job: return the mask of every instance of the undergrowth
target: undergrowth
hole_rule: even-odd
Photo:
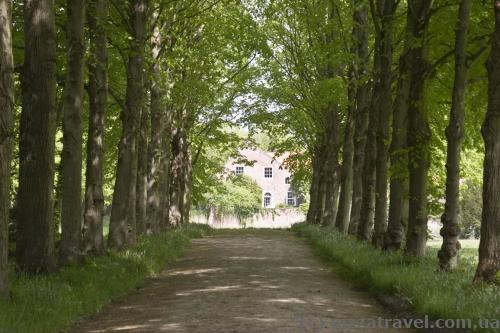
[[[140,238],[137,244],[120,252],[110,251],[104,256],[85,260],[85,264],[61,268],[56,274],[42,276],[16,276],[13,272],[10,282],[11,298],[7,301],[0,301],[0,333],[45,333],[60,332],[68,329],[75,320],[95,313],[112,300],[116,299],[143,285],[146,278],[154,275],[164,269],[166,265],[178,257],[189,244],[191,238],[201,237],[210,232],[210,228],[205,225],[191,224],[178,229],[173,229],[156,235]]]

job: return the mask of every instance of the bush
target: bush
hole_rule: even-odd
[[[445,273],[435,270],[438,266],[436,253],[436,249],[430,249],[429,254],[425,257],[418,261],[410,261],[400,252],[387,253],[373,248],[370,244],[339,233],[333,229],[327,229],[305,224],[296,224],[291,229],[308,239],[316,251],[324,258],[333,264],[338,272],[345,278],[373,293],[377,293],[398,295],[408,300],[416,313],[423,315],[428,315],[432,318],[459,318],[477,320],[481,318],[493,319],[500,318],[500,286],[472,286],[472,279],[477,265],[474,255],[465,259],[463,254],[458,268],[450,273]]]
[[[482,210],[482,185],[472,181],[468,181],[461,187],[461,238],[479,238],[480,234],[480,230]]]
[[[205,225],[195,225],[191,224],[178,229],[174,229],[160,234],[141,238],[136,245],[121,252],[110,251],[107,255],[93,259],[88,259],[86,263],[80,266],[64,267],[54,275],[31,277],[27,276],[11,277],[11,301],[0,301],[0,333],[40,333],[59,332],[68,328],[79,318],[98,312],[101,308],[112,300],[127,294],[132,290],[143,285],[145,278],[153,276],[180,255],[189,243],[191,238],[200,237],[210,232],[210,228]]]
[[[254,180],[247,176],[243,175],[232,175],[225,181],[223,190],[218,193],[214,193],[209,201],[210,205],[215,208],[217,214],[226,215],[234,215],[243,223],[254,216],[256,214],[262,209],[262,190],[260,187]]]

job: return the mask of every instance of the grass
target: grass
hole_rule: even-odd
[[[11,301],[0,301],[0,333],[43,333],[60,332],[69,329],[74,321],[97,312],[112,300],[116,299],[143,285],[146,278],[153,276],[180,255],[189,244],[191,238],[200,237],[210,232],[210,227],[203,225],[188,225],[182,228],[168,231],[157,235],[141,238],[135,246],[119,252],[111,251],[104,256],[89,260],[82,265],[62,268],[56,273],[52,275],[34,277],[20,276],[11,278]]]
[[[470,319],[474,321],[484,318],[489,319],[500,319],[500,286],[472,285],[472,280],[474,273],[477,259],[472,249],[467,250],[461,257],[460,263],[456,270],[450,273],[437,272],[437,248],[429,248],[428,255],[420,260],[409,260],[400,252],[388,253],[375,249],[369,244],[339,233],[332,229],[327,229],[305,224],[293,225],[292,230],[307,238],[318,254],[334,265],[335,269],[342,277],[375,294],[384,294],[397,295],[405,299],[410,303],[412,310],[421,315],[427,315],[432,318],[457,319]]]

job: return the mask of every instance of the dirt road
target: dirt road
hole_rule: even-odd
[[[288,231],[262,231],[226,232],[211,237],[195,240],[184,256],[141,289],[121,301],[111,304],[99,314],[75,326],[74,333],[121,332],[206,332],[211,333],[234,332],[287,332],[400,332],[394,329],[376,328],[369,327],[375,321],[353,322],[352,319],[393,318],[383,307],[366,294],[355,290],[347,283],[335,276],[312,252],[309,246]]]

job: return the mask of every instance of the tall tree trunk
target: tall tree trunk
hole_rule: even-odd
[[[375,196],[377,149],[377,130],[379,121],[381,88],[380,82],[381,54],[381,38],[380,34],[376,34],[375,39],[375,48],[373,60],[373,77],[371,102],[369,112],[369,121],[368,128],[366,132],[366,138],[364,162],[362,177],[363,185],[362,200],[360,218],[357,233],[359,239],[367,240],[371,239],[372,230],[375,216]]]
[[[350,73],[350,80],[348,90],[348,97],[349,103],[347,119],[344,131],[344,137],[342,157],[342,164],[340,172],[340,194],[337,215],[335,225],[338,230],[343,233],[347,233],[348,229],[352,199],[353,181],[353,167],[354,145],[353,141],[355,129],[355,123],[354,121],[356,105],[355,107],[356,83],[356,74],[354,68],[351,68]]]
[[[481,237],[479,251],[479,261],[474,280],[476,282],[498,282],[498,273],[500,269],[500,204],[498,200],[500,193],[500,94],[498,93],[500,90],[500,0],[493,0],[495,25],[492,37],[492,48],[488,64],[488,77],[489,81],[488,94],[488,108],[485,121],[483,125],[482,132],[485,143],[485,152],[483,192],[483,208],[481,228]]]
[[[380,74],[379,83],[380,87],[379,92],[379,114],[376,141],[377,149],[376,164],[375,207],[374,230],[372,241],[375,246],[381,248],[383,245],[384,237],[387,227],[387,212],[388,200],[387,196],[388,186],[388,173],[390,130],[391,111],[393,107],[392,102],[392,71],[393,53],[392,40],[394,15],[397,5],[395,0],[379,0],[377,3],[377,8],[380,26]]]
[[[466,61],[468,25],[470,9],[471,5],[470,0],[461,0],[459,10],[459,14],[456,32],[455,53],[455,76],[449,124],[446,130],[448,145],[447,159],[446,168],[447,172],[446,185],[446,198],[445,209],[441,219],[443,224],[440,234],[444,237],[441,249],[438,254],[439,261],[439,265],[442,270],[450,270],[456,266],[458,259],[458,251],[460,246],[458,239],[460,233],[459,222],[460,200],[460,153],[463,139],[465,123],[465,98],[467,79],[467,66]]]
[[[7,0],[0,0],[0,110],[1,108],[0,117],[0,298],[6,298],[8,294],[8,229],[10,209],[10,191],[11,179],[10,175],[11,169],[14,116],[14,78],[13,74],[14,68],[12,46],[12,35],[11,31],[12,25],[11,1]]]
[[[337,215],[339,192],[339,159],[338,161],[341,140],[340,135],[338,115],[338,110],[336,106],[332,105],[327,115],[327,153],[325,167],[325,184],[326,188],[325,199],[325,206],[323,214],[322,225],[327,226],[334,226]]]
[[[172,155],[171,174],[170,190],[169,225],[176,227],[182,223],[182,202],[183,198],[182,179],[183,175],[182,172],[184,139],[181,128],[182,125],[178,125],[177,129],[173,131],[171,150]]]
[[[160,166],[162,170],[158,183],[160,190],[160,203],[161,213],[160,228],[165,229],[172,223],[170,223],[171,185],[171,180],[172,136],[172,113],[169,108],[165,107],[164,121],[162,133],[162,144],[161,146],[164,153],[163,157],[164,159]]]
[[[371,237],[375,213],[375,199],[376,165],[377,150],[376,139],[378,122],[379,100],[379,92],[374,90],[372,104],[370,108],[369,123],[367,134],[367,140],[365,146],[365,156],[362,176],[363,182],[363,190],[361,210],[357,233],[358,239],[369,240]]]
[[[162,46],[160,27],[156,24],[153,29],[153,34],[151,40],[151,53],[152,58],[151,75],[150,109],[151,127],[150,141],[148,147],[148,176],[147,199],[147,217],[150,231],[157,232],[160,228],[162,213],[162,197],[161,180],[164,170],[163,164],[167,152],[162,148],[163,134],[165,123],[164,119],[165,108],[162,109],[161,72],[160,59],[159,59]],[[155,21],[158,17],[153,17]],[[157,16],[157,13],[153,14]]]
[[[384,239],[384,249],[389,250],[400,250],[404,233],[403,227],[404,221],[408,214],[405,214],[404,206],[407,201],[407,154],[406,150],[407,144],[407,118],[409,87],[408,70],[406,62],[407,52],[407,46],[406,44],[403,53],[400,57],[399,74],[396,97],[394,103],[392,127],[391,156],[390,202],[389,209],[389,216],[387,230]]]
[[[314,224],[314,221],[317,214],[319,197],[320,177],[320,150],[318,147],[313,154],[312,163],[312,178],[311,182],[310,191],[309,208],[307,214],[306,221],[311,224]]]
[[[357,103],[356,108],[354,142],[354,151],[353,174],[357,175],[353,181],[353,188],[351,212],[350,216],[349,231],[350,234],[356,234],[358,227],[360,218],[363,192],[363,184],[362,179],[359,175],[363,174],[363,167],[365,158],[366,134],[369,119],[368,115],[369,99],[369,84],[360,82],[366,79],[367,71],[367,65],[369,60],[368,43],[368,33],[367,12],[366,1],[355,1],[355,9],[354,18],[356,30],[355,35],[355,41],[357,48],[357,60],[356,58],[358,85],[356,95],[356,99]]]
[[[108,0],[90,0],[88,4],[87,16],[90,38],[90,54],[88,66],[89,70],[89,119],[86,168],[86,177],[85,200],[83,234],[83,253],[101,254],[104,249],[103,238],[103,214],[104,208],[103,177],[104,147],[105,117],[107,105],[108,81],[107,66],[108,62],[107,45],[107,32],[106,25],[108,14]]]
[[[192,156],[190,146],[189,144],[185,144],[184,149],[183,158],[184,156],[183,168],[184,172],[183,191],[183,197],[181,225],[188,224],[190,219],[190,214],[192,194]]]
[[[426,247],[428,214],[427,209],[427,180],[430,161],[430,152],[429,147],[431,136],[426,109],[424,91],[428,65],[426,52],[427,46],[426,38],[429,23],[432,0],[408,0],[408,17],[407,24],[411,43],[408,56],[410,87],[408,110],[409,119],[408,126],[409,164],[409,197],[410,203],[406,247],[406,255],[419,257],[424,255]]]
[[[55,11],[53,0],[24,0],[24,9],[25,58],[22,73],[23,107],[21,115],[20,126],[18,212],[16,256],[18,268],[23,272],[34,273],[52,271],[55,267],[53,204],[54,160],[56,117],[56,54]]]
[[[321,138],[321,148],[319,148],[319,152],[318,163],[317,167],[318,169],[317,189],[315,209],[314,214],[312,217],[312,223],[318,225],[322,225],[323,221],[327,194],[327,188],[326,175],[327,169],[326,165],[327,161],[327,148],[325,142],[325,138]]]
[[[322,224],[324,226],[335,226],[337,217],[339,200],[340,192],[340,167],[337,163],[330,172],[332,174],[327,182],[326,196],[325,205],[325,209]]]
[[[108,246],[115,248],[121,248],[129,242],[134,244],[136,233],[136,198],[137,166],[138,162],[137,141],[143,103],[143,91],[144,87],[143,80],[144,55],[146,31],[147,11],[148,0],[129,0],[131,36],[129,57],[127,67],[126,105],[121,115],[123,128],[119,146],[119,151],[109,231]]]
[[[147,209],[147,199],[148,177],[148,131],[149,113],[145,107],[142,112],[139,136],[138,139],[138,160],[136,192],[136,213],[137,235],[142,235],[146,233]]]
[[[85,49],[84,40],[85,4],[84,0],[67,0],[67,39],[68,58],[64,98],[63,140],[62,161],[62,171],[61,175],[62,183],[61,240],[59,258],[61,264],[70,264],[78,260],[80,256],[82,215],[82,116],[84,92],[83,88],[84,84],[83,77]]]

